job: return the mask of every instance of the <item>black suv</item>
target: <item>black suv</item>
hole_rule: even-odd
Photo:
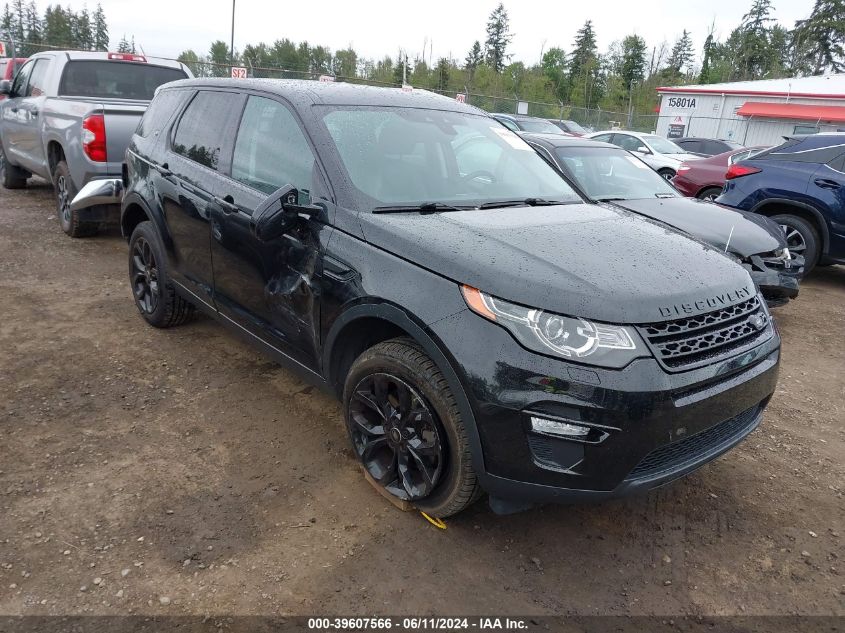
[[[197,306],[340,398],[353,449],[372,478],[390,493],[440,518],[461,511],[485,489],[496,512],[512,511],[535,501],[605,498],[656,486],[688,473],[732,447],[756,427],[776,385],[781,340],[747,272],[717,250],[622,210],[588,204],[522,140],[479,110],[431,93],[317,82],[209,79],[174,82],[158,93],[128,149],[122,228],[130,243],[129,272],[137,308],[149,323],[161,328],[183,323]]]

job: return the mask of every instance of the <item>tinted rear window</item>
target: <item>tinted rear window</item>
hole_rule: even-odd
[[[811,143],[806,139],[790,139],[781,145],[759,155],[754,160],[765,160],[799,162],[814,163],[821,164],[830,162],[845,152],[845,136],[841,142],[831,142],[831,146],[806,149]]]
[[[165,83],[186,78],[186,74],[182,70],[151,65],[143,63],[133,63],[113,61],[79,60],[67,62],[59,88],[59,95],[140,100],[151,100],[157,88]]]
[[[137,133],[142,137],[147,137],[152,133],[158,133],[167,125],[175,111],[179,109],[185,98],[190,93],[186,90],[175,90],[171,89],[160,92],[152,102],[139,123]]]

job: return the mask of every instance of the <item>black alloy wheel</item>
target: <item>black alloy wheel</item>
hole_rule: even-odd
[[[160,296],[160,288],[157,264],[153,250],[149,242],[144,237],[139,237],[134,243],[132,252],[131,277],[133,294],[140,309],[147,314],[153,314],[157,308]]]
[[[445,436],[436,415],[418,391],[397,377],[387,373],[374,373],[364,377],[356,386],[350,400],[347,421],[355,452],[371,477],[393,495],[402,500],[412,501],[428,497],[438,484],[444,469],[446,459]]]

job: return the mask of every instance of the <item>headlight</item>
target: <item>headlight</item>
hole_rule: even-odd
[[[634,330],[627,327],[597,323],[584,319],[564,316],[518,305],[494,297],[464,284],[461,289],[468,306],[479,315],[503,326],[524,346],[539,353],[564,357],[586,363],[613,368],[622,368],[635,358],[648,355],[644,344]]]

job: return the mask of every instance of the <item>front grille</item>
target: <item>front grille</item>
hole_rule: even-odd
[[[657,358],[667,369],[679,371],[705,365],[726,356],[754,346],[771,336],[769,319],[759,299],[755,296],[746,301],[702,315],[665,322],[642,325],[638,328]]]
[[[757,405],[736,416],[694,435],[656,449],[643,458],[639,464],[632,470],[627,479],[631,480],[649,477],[663,472],[672,470],[694,460],[701,455],[722,444],[748,433],[754,424],[761,409],[761,405]]]

